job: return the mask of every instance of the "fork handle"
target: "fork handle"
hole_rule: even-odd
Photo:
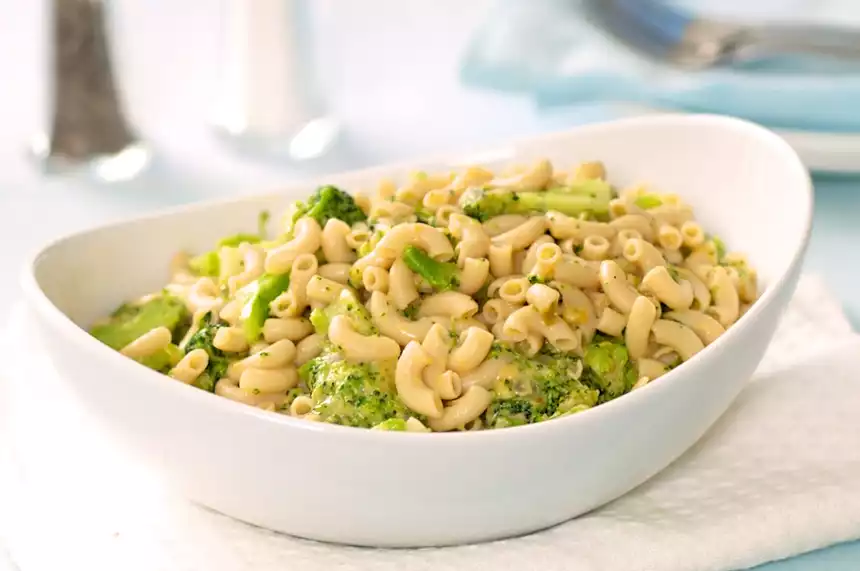
[[[811,54],[845,60],[860,60],[860,29],[820,25],[769,24],[762,26],[746,26],[740,29],[731,50],[733,59],[749,60],[790,54]]]

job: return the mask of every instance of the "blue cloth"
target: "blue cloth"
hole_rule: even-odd
[[[530,95],[543,108],[606,102],[632,103],[658,107],[734,115],[775,127],[824,131],[860,131],[860,67],[785,59],[738,67],[691,72],[683,72],[644,57],[618,42],[586,18],[583,0],[499,0],[467,49],[460,77],[468,85]]]

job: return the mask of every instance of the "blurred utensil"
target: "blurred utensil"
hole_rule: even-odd
[[[589,12],[600,25],[624,43],[656,59],[687,69],[699,69],[789,55],[808,55],[845,60],[860,61],[860,29],[825,25],[777,24],[749,25],[697,16],[670,6],[659,0],[586,0]]]
[[[295,166],[328,158],[341,135],[341,123],[330,113],[320,86],[313,56],[311,6],[309,0],[229,0],[224,3],[225,10],[222,52],[218,68],[221,72],[218,106],[213,122],[221,135],[237,150],[270,158]]]
[[[52,16],[50,94],[52,105],[49,132],[39,134],[34,141],[32,150],[48,173],[67,173],[84,169],[103,181],[126,180],[138,174],[149,162],[150,154],[133,130],[124,114],[115,83],[109,49],[109,39],[105,29],[104,0],[53,0],[51,6]]]

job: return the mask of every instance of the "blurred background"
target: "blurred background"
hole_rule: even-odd
[[[83,227],[191,201],[267,191],[286,181],[436,152],[449,152],[624,115],[665,111],[705,111],[742,116],[782,130],[829,187],[817,206],[827,228],[815,236],[813,251],[824,250],[854,234],[852,213],[860,204],[860,189],[853,179],[860,167],[860,114],[855,103],[860,92],[859,55],[853,23],[860,23],[860,8],[854,0],[688,0],[667,3],[648,0],[471,0],[358,0],[180,0],[0,0],[0,72],[5,79],[0,110],[0,211],[7,215],[1,230],[3,263],[16,271],[28,253],[49,238]],[[685,25],[698,18],[734,22],[728,32],[751,29],[770,42],[764,50],[733,54],[737,40],[718,27],[683,48],[703,61],[676,58],[693,32]],[[93,168],[82,140],[110,131],[116,148],[133,148],[121,161]],[[854,275],[823,257],[810,256],[812,267],[827,272],[847,288]],[[786,42],[761,32],[774,23],[806,31]],[[14,278],[1,286],[0,299],[15,298]],[[77,160],[56,159],[64,152],[80,153]],[[111,79],[119,102],[112,115]],[[103,38],[93,26],[102,20]]]

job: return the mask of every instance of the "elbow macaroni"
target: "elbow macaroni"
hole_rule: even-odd
[[[490,274],[490,263],[487,259],[481,258],[466,258],[463,263],[461,268],[459,282],[459,292],[471,296],[480,290],[486,284]]]
[[[268,251],[265,261],[265,271],[270,274],[282,274],[290,270],[296,257],[300,254],[313,254],[320,248],[322,231],[318,223],[313,218],[303,217],[296,223],[294,231],[294,238],[285,244],[276,247]]]
[[[685,280],[675,281],[665,266],[657,266],[646,273],[641,282],[642,289],[653,294],[663,303],[673,309],[687,309],[692,305],[693,299],[693,289],[689,282]]]
[[[389,293],[391,300],[398,309],[403,310],[419,298],[419,294],[415,284],[414,277],[411,271],[402,259],[398,259],[392,264],[389,274]]]
[[[441,399],[448,400],[458,397],[462,389],[460,375],[447,369],[448,363],[448,358],[451,348],[451,336],[445,328],[438,324],[434,324],[429,330],[422,343],[422,348],[431,360],[424,370],[423,377],[425,384],[436,392]]]
[[[460,344],[449,352],[447,362],[447,366],[453,371],[461,375],[465,374],[474,369],[485,359],[491,347],[494,340],[493,334],[483,329],[475,327],[471,327],[460,335]]]
[[[208,353],[202,349],[194,349],[185,355],[169,372],[169,376],[178,380],[186,384],[190,384],[196,380],[204,371],[208,365],[209,361]]]
[[[421,342],[433,325],[431,320],[424,318],[413,321],[401,316],[390,303],[386,294],[376,291],[371,296],[369,307],[372,319],[382,335],[389,337],[404,346],[411,341]]]
[[[412,432],[475,430],[505,426],[498,416],[523,414],[534,403],[557,408],[515,418],[512,424],[542,420],[597,405],[603,398],[571,402],[541,394],[541,366],[573,363],[561,372],[564,382],[578,383],[596,343],[626,346],[625,392],[646,386],[713,343],[746,312],[759,296],[758,274],[743,255],[725,252],[721,241],[705,231],[678,195],[657,193],[639,184],[617,193],[607,181],[604,164],[594,161],[559,171],[546,159],[498,173],[476,166],[451,173],[413,173],[404,181],[385,180],[357,198],[338,215],[325,214],[322,201],[309,215],[288,216],[289,233],[270,239],[240,234],[204,256],[176,255],[170,263],[170,281],[161,291],[137,298],[106,321],[133,314],[136,307],[171,295],[184,313],[166,327],[153,320],[151,329],[124,337],[119,352],[176,380],[242,403],[312,421],[364,425],[347,416],[350,397],[367,404],[385,401],[385,427]],[[602,200],[602,208],[580,212],[558,195],[572,185],[576,204]],[[430,258],[406,263],[402,255],[407,245],[420,249]],[[570,400],[606,390],[583,384],[570,392]],[[326,393],[343,382],[353,393],[341,402]],[[493,217],[473,201],[488,189]],[[526,211],[533,203],[551,203],[555,211]],[[347,371],[342,378],[317,376],[326,369]]]
[[[424,384],[422,377],[422,372],[430,363],[430,359],[418,343],[413,341],[408,344],[404,349],[402,357],[398,360],[395,377],[396,388],[399,396],[409,408],[432,419],[442,418],[443,411],[441,398],[435,392]]]
[[[508,231],[493,238],[492,243],[498,245],[510,245],[513,250],[522,250],[529,246],[545,232],[546,228],[546,220],[542,217],[531,217],[518,226]]]
[[[395,359],[400,355],[400,349],[398,343],[391,338],[377,335],[367,336],[359,334],[355,331],[347,318],[342,316],[336,316],[331,321],[329,328],[329,339],[342,350],[346,359],[355,362],[377,362]]]
[[[687,361],[704,348],[704,345],[697,335],[688,327],[677,322],[664,319],[659,319],[652,325],[652,332],[657,343],[671,348],[680,356],[683,361]]]
[[[443,316],[455,319],[462,319],[469,318],[477,314],[478,309],[478,305],[471,296],[457,292],[442,292],[425,297],[420,306],[418,313],[419,317],[438,316]]]
[[[321,234],[321,247],[327,263],[350,263],[356,259],[356,255],[347,242],[347,237],[352,230],[349,225],[342,221],[337,219],[330,219],[323,228]]]
[[[478,385],[472,385],[465,391],[464,395],[449,404],[438,417],[430,417],[428,424],[433,431],[447,431],[463,427],[468,423],[478,418],[488,407],[492,399],[491,393],[486,389]]]

